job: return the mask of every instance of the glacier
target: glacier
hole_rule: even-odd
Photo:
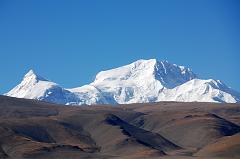
[[[144,60],[142,59],[121,67],[99,72],[96,76],[95,80],[91,83],[77,88],[63,88],[57,84],[38,75],[31,70],[26,74],[21,82],[14,88],[4,95],[20,98],[35,99],[59,104],[70,105],[87,105],[106,104],[115,105],[119,104],[142,103],[165,101],[196,102],[207,102],[230,103],[235,103],[240,102],[240,94],[227,86],[221,80],[207,79],[201,79],[189,68],[172,64],[165,60],[161,61],[154,59]]]

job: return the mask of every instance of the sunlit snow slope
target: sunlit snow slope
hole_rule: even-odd
[[[190,102],[194,101],[199,102],[222,102],[233,103],[240,102],[240,95],[220,81],[211,79],[206,80],[200,79],[188,68],[167,62],[168,61],[158,61],[155,59],[148,60],[139,60],[128,65],[113,69],[99,72],[96,76],[96,80],[89,84],[77,88],[67,89],[61,88],[60,86],[37,75],[31,70],[25,75],[23,81],[9,92],[4,95],[22,98],[26,98],[42,100],[50,102],[71,105],[80,105],[85,104],[89,105],[96,104],[117,104],[142,103],[164,101],[177,101]]]

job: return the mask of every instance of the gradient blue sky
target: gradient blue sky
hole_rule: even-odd
[[[84,0],[0,0],[0,93],[6,92],[20,82],[24,74],[31,68],[44,77],[58,83],[62,86],[67,88],[79,86],[89,83],[94,79],[97,72],[108,69],[127,64],[139,59],[146,59],[155,58],[159,60],[168,60],[169,62],[190,67],[198,75],[203,78],[211,78],[223,80],[228,86],[240,91],[240,51],[240,0]]]

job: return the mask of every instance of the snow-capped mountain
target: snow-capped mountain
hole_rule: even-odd
[[[240,101],[239,94],[234,91],[218,80],[209,79],[207,80],[198,79],[194,79],[172,89],[166,90],[162,93],[159,96],[158,100],[160,101],[164,100],[165,101],[173,101],[192,102],[196,101],[199,102],[210,102],[231,103],[236,103]]]
[[[47,80],[40,76],[35,74],[33,70],[30,70],[24,77],[21,83],[15,87],[5,95],[20,98],[34,99],[46,101],[54,103],[63,104],[67,104],[71,101],[76,103],[77,99],[75,95],[69,91],[65,90],[55,83]]]
[[[110,70],[104,71],[98,73],[94,82],[90,84],[96,88],[101,91],[102,95],[111,103],[120,103],[118,104],[133,103],[153,102],[157,101],[159,95],[164,89],[168,89],[173,88],[186,82],[197,77],[190,69],[181,66],[173,65],[165,61],[159,62],[154,59],[150,60],[139,60],[135,62],[125,66]]]
[[[211,79],[207,80],[200,79],[188,68],[167,62],[168,61],[158,61],[154,58],[149,60],[139,60],[128,65],[113,69],[99,72],[96,76],[95,80],[90,84],[75,88],[67,89],[61,88],[60,86],[37,75],[31,70],[25,75],[22,82],[5,95],[21,98],[26,98],[42,100],[50,102],[71,105],[80,105],[85,104],[89,105],[96,104],[117,104],[142,103],[164,101],[177,101],[190,102],[194,101],[199,102],[220,102],[233,103],[240,102],[240,94],[228,87],[220,81]]]

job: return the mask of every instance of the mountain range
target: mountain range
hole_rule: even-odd
[[[154,58],[149,60],[139,60],[127,65],[113,69],[99,72],[96,76],[95,80],[91,83],[80,87],[68,89],[64,88],[57,84],[37,74],[32,70],[29,71],[18,85],[4,95],[19,98],[35,99],[53,103],[69,105],[84,105],[109,104],[111,105],[137,103],[149,103],[163,101],[199,102],[237,103],[240,102],[240,93],[239,93],[227,86],[221,80],[207,79],[201,79],[189,68],[172,64],[167,61],[158,61]]]

